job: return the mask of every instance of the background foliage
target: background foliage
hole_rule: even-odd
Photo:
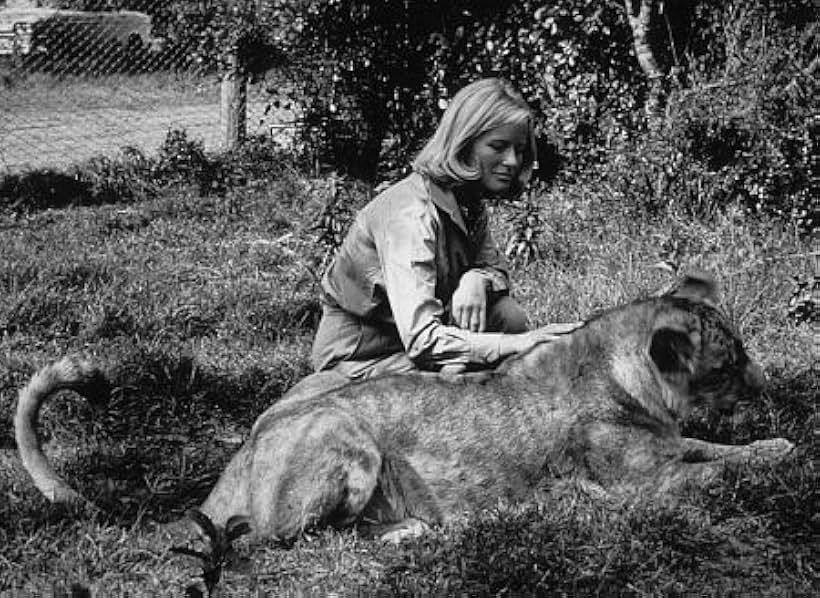
[[[393,179],[405,171],[412,155],[432,131],[449,97],[466,82],[482,76],[504,76],[520,89],[536,112],[541,141],[541,178],[565,180],[594,173],[594,177],[613,190],[613,201],[644,212],[656,212],[672,196],[683,211],[707,215],[736,202],[749,210],[805,219],[805,230],[811,230],[811,181],[817,181],[817,103],[818,31],[815,8],[809,0],[712,3],[691,2],[669,3],[655,34],[659,58],[666,65],[668,98],[660,126],[651,128],[642,109],[647,89],[632,50],[630,32],[622,5],[584,0],[478,2],[445,2],[434,0],[389,0],[382,2],[339,0],[327,2],[283,2],[295,16],[283,19],[278,39],[300,86],[284,95],[303,99],[310,138],[327,166],[364,179]]]
[[[667,95],[661,119],[650,120],[644,111],[648,86],[635,58],[624,4],[589,0],[506,0],[491,2],[428,0],[182,0],[160,4],[149,0],[62,0],[61,6],[103,10],[118,8],[148,11],[154,20],[155,33],[166,41],[165,53],[209,73],[233,68],[251,77],[261,77],[273,67],[291,83],[270,87],[271,106],[300,109],[299,148],[317,167],[369,181],[394,180],[406,171],[413,155],[431,133],[450,96],[465,83],[482,76],[504,76],[520,89],[536,113],[540,143],[540,178],[563,182],[590,175],[611,191],[613,203],[648,215],[669,207],[668,197],[675,198],[675,209],[706,216],[735,202],[749,210],[797,219],[808,233],[818,222],[810,200],[816,194],[818,135],[818,12],[811,0],[703,2],[695,0],[657,3],[651,38],[667,78],[663,82]]]

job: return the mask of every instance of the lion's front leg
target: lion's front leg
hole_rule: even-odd
[[[691,438],[682,439],[684,451],[680,459],[669,463],[662,467],[651,486],[661,493],[674,493],[689,487],[703,487],[720,478],[730,465],[757,466],[774,465],[787,457],[794,447],[793,443],[781,438],[761,440],[745,445],[724,445]]]
[[[722,461],[726,463],[755,465],[772,464],[779,462],[794,450],[794,444],[784,438],[776,438],[756,441],[747,445],[727,445],[714,443],[692,438],[682,438],[684,452],[681,459],[686,463],[702,463],[716,461]]]

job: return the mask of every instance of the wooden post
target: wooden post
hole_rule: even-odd
[[[235,51],[228,58],[226,69],[222,77],[221,88],[220,120],[221,124],[223,145],[226,150],[233,149],[245,139],[246,133],[247,89],[247,74]]]

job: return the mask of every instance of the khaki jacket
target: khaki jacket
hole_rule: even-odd
[[[481,214],[473,232],[468,232],[453,193],[415,172],[381,193],[359,212],[334,260],[323,277],[323,300],[330,306],[337,307],[360,320],[370,328],[398,338],[410,358],[423,368],[448,364],[490,364],[498,359],[498,334],[470,332],[447,324],[449,304],[463,274],[469,270],[477,270],[486,280],[488,290],[500,293],[508,291],[508,270],[504,259],[489,231],[487,213]],[[377,355],[380,347],[390,346],[390,342],[375,342],[372,351],[360,346],[356,353],[358,359]]]

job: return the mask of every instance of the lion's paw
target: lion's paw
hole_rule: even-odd
[[[384,528],[380,532],[380,539],[384,542],[398,544],[405,540],[418,538],[428,532],[430,528],[428,524],[420,520],[411,518]]]
[[[784,438],[773,438],[771,439],[759,440],[752,443],[748,446],[751,450],[751,460],[758,463],[776,463],[786,458],[794,450],[795,446],[792,442]]]

